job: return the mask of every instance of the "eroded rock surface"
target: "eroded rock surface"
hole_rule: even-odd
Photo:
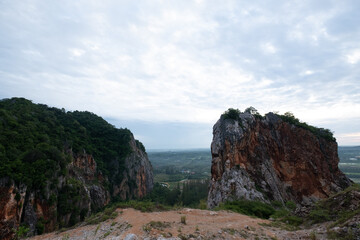
[[[338,168],[339,161],[336,141],[332,141],[314,134],[308,130],[283,121],[278,115],[271,113],[266,114],[264,118],[248,113],[239,113],[238,120],[226,119],[223,115],[213,127],[213,140],[211,145],[212,159],[212,165],[211,169],[212,179],[208,197],[208,206],[211,208],[227,200],[242,199],[269,201],[276,200],[282,202],[293,201],[299,204],[306,205],[320,199],[324,198],[349,186],[351,182]]]
[[[82,154],[75,154],[70,150],[66,150],[69,154],[73,156],[71,161],[66,168],[68,173],[65,176],[57,172],[55,178],[55,182],[48,181],[47,186],[41,190],[30,189],[22,183],[18,184],[8,177],[0,179],[0,239],[13,239],[16,230],[21,223],[29,229],[28,236],[53,231],[59,227],[70,226],[90,215],[93,211],[104,207],[110,202],[111,197],[123,199],[141,198],[151,191],[153,186],[153,178],[152,167],[146,153],[137,146],[135,139],[131,136],[130,143],[132,151],[125,159],[125,165],[121,167],[117,165],[118,169],[117,174],[120,175],[122,180],[119,185],[116,181],[116,175],[111,176],[114,179],[109,179],[102,174],[98,169],[96,162],[92,155],[86,154],[85,150]],[[105,188],[108,183],[111,188]],[[118,162],[115,158],[113,162]]]

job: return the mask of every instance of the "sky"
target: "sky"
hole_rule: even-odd
[[[222,113],[230,107],[243,110],[251,105],[262,114],[273,111],[281,113],[290,111],[301,120],[315,126],[332,129],[339,145],[360,145],[360,1],[356,0],[297,0],[233,1],[177,0],[152,1],[92,0],[20,0],[0,0],[0,98],[24,97],[33,101],[68,110],[90,111],[99,115],[117,127],[129,128],[147,149],[209,148],[212,138],[212,128]]]

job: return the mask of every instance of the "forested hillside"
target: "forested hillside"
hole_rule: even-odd
[[[71,157],[64,149],[68,150],[72,149],[73,153],[81,153],[85,151],[93,156],[97,164],[98,169],[102,171],[104,175],[109,175],[112,170],[107,160],[116,159],[123,165],[125,156],[131,152],[129,144],[131,133],[128,129],[117,129],[95,114],[88,112],[67,112],[63,109],[51,108],[45,105],[39,104],[34,104],[30,101],[22,98],[13,98],[0,101],[0,177],[8,176],[18,182],[22,182],[29,186],[39,187],[44,185],[46,180],[51,177],[59,167],[64,175],[65,171],[66,162],[69,162]]]
[[[0,239],[12,239],[17,231],[27,229],[29,234],[39,234],[63,227],[71,226],[113,201],[137,198],[142,198],[153,189],[152,167],[145,152],[145,148],[142,143],[136,140],[128,129],[117,129],[102,118],[90,112],[67,112],[63,109],[52,108],[42,104],[34,104],[30,101],[23,98],[14,98],[0,100]]]

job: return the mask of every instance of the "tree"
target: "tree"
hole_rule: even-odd
[[[245,113],[248,113],[253,115],[257,115],[260,113],[253,107],[251,106],[245,109]]]

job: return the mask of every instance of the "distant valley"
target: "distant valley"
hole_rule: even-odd
[[[178,184],[177,183],[185,180],[204,179],[210,179],[211,156],[210,147],[209,149],[181,150],[148,150],[148,157],[154,168],[154,182],[168,182],[171,189]],[[355,182],[360,183],[360,146],[338,146],[338,152],[340,161],[339,168],[351,179]]]
[[[339,163],[339,167],[343,173],[344,172],[350,179],[357,183],[360,183],[360,146],[350,146],[352,147],[339,146],[338,151],[340,161]]]

